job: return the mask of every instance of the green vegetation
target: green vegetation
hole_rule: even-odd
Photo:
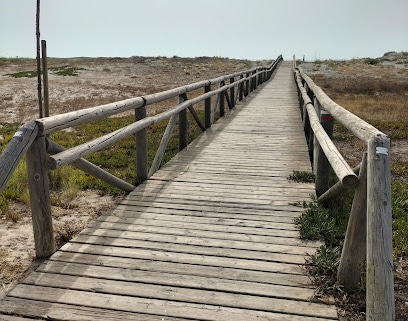
[[[71,66],[61,66],[59,67],[50,67],[49,70],[50,73],[61,76],[76,76],[79,74],[78,71],[85,70],[87,69],[79,67]],[[37,72],[36,70],[33,70],[29,71],[25,71],[9,74],[5,74],[7,75],[14,78],[21,78],[25,77],[30,78],[37,77]]]
[[[52,205],[67,208],[72,208],[71,201],[80,190],[93,189],[99,190],[101,194],[120,195],[124,192],[109,185],[71,166],[64,166],[50,172],[50,187],[52,191],[51,199]],[[131,183],[136,185],[135,140],[133,135],[106,149],[91,155],[86,159],[94,164],[108,171],[112,174]],[[134,121],[133,115],[125,117],[104,119],[97,122],[89,123],[78,126],[71,132],[63,131],[54,133],[50,136],[56,143],[68,148],[84,143],[102,135],[113,131]],[[25,158],[17,168],[0,197],[0,214],[15,221],[18,217],[10,217],[9,206],[9,201],[12,200],[29,204],[28,185]],[[151,165],[165,129],[167,125],[167,121],[148,127],[148,151],[149,165]],[[171,159],[178,151],[178,137],[176,128],[168,145],[164,156],[163,163]],[[0,153],[17,130],[18,125],[2,124],[2,131],[5,137],[4,141],[0,142]],[[202,132],[189,114],[188,119],[189,125],[188,142],[190,142]]]
[[[366,64],[371,65],[378,65],[376,64],[380,63],[380,59],[376,58],[365,58],[364,61]]]
[[[37,77],[37,71],[21,71],[23,72],[19,72],[11,74],[5,74],[7,75],[14,78],[32,78]]]
[[[293,174],[289,175],[288,178],[290,180],[303,183],[312,183],[315,181],[315,177],[314,173],[305,171],[294,171]]]
[[[49,72],[50,71],[54,74],[61,76],[76,76],[79,74],[78,71],[85,70],[87,69],[73,66],[63,66],[61,67],[53,67],[49,68]]]

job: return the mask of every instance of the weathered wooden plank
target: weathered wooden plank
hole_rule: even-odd
[[[249,219],[245,220],[236,219],[232,218],[217,218],[194,216],[182,216],[159,214],[148,215],[143,211],[143,217],[139,217],[137,217],[141,214],[124,212],[122,209],[118,211],[112,211],[112,214],[119,217],[131,218],[137,218],[139,223],[148,223],[141,220],[145,220],[147,221],[144,217],[150,219],[154,217],[156,219],[165,221],[184,222],[205,224],[235,226],[251,227],[256,228],[260,227],[268,229],[289,230],[297,230],[295,224],[269,221],[264,222],[264,221],[259,222],[255,220],[253,221]],[[164,202],[162,206],[166,207],[170,204]],[[178,207],[182,208],[182,204]],[[132,204],[127,204],[128,206],[133,204],[133,201]],[[212,206],[208,208],[211,210]],[[148,206],[148,202],[145,204]]]
[[[121,257],[149,259],[161,261],[194,264],[223,267],[231,267],[239,269],[261,271],[266,271],[279,273],[298,274],[304,274],[302,269],[298,264],[279,263],[267,261],[260,261],[247,259],[223,257],[211,256],[206,256],[198,254],[171,252],[149,249],[106,246],[93,244],[67,243],[61,249],[61,251],[102,255]]]
[[[120,311],[115,309],[95,308],[84,306],[46,302],[38,300],[29,300],[17,298],[7,298],[0,301],[0,311],[10,314],[27,316],[29,318],[24,320],[53,320],[76,321],[91,321],[108,320],[127,321],[131,320],[146,321],[155,321],[161,318],[157,315],[136,313]],[[165,321],[190,321],[184,318],[177,318],[166,316]],[[9,321],[8,316],[0,315],[0,320]],[[21,321],[17,319],[10,319],[10,321]]]
[[[260,260],[274,262],[284,262],[290,264],[304,264],[304,256],[308,252],[314,253],[314,248],[290,246],[277,244],[266,246],[264,250],[259,249],[260,245],[249,242],[245,244],[242,242],[236,241],[224,240],[225,246],[217,246],[217,244],[222,244],[222,241],[210,239],[204,240],[199,240],[198,238],[184,237],[189,242],[181,243],[183,237],[179,237],[171,235],[166,236],[162,235],[156,236],[150,234],[150,240],[143,240],[143,235],[139,235],[141,239],[118,238],[116,235],[122,234],[129,235],[129,233],[118,231],[111,231],[105,236],[99,236],[82,234],[73,239],[72,243],[103,245],[110,246],[144,249],[160,250],[170,252],[205,255],[224,258],[240,258],[248,260]],[[168,242],[160,241],[164,239]]]
[[[109,211],[107,215],[111,213],[122,213],[124,218],[127,212],[133,212],[135,215],[126,215],[130,218],[137,218],[141,213],[145,213],[146,215],[158,213],[158,214],[179,215],[174,217],[177,221],[178,216],[182,216],[183,221],[186,216],[201,217],[208,217],[224,219],[236,219],[256,221],[265,221],[283,223],[293,223],[295,218],[296,218],[300,215],[299,211],[286,211],[270,210],[266,213],[264,210],[252,209],[247,209],[213,206],[187,205],[184,209],[182,205],[172,204],[167,205],[159,202],[156,206],[150,206],[146,203],[142,202],[131,202],[129,207],[123,204],[118,205]]]
[[[263,228],[263,222],[268,220],[256,220],[259,224],[255,227],[230,226],[225,224],[211,224],[192,222],[185,222],[184,218],[190,216],[184,215],[175,216],[180,221],[173,220],[171,215],[168,220],[152,219],[147,221],[145,226],[138,223],[138,217],[144,217],[145,213],[141,212],[126,211],[131,215],[125,216],[119,216],[103,215],[96,221],[87,226],[92,227],[102,227],[114,229],[138,229],[155,227],[174,228],[193,230],[215,231],[231,233],[277,236],[290,237],[299,237],[299,233],[295,230],[271,228]],[[217,218],[229,218],[229,215],[221,215]],[[278,216],[275,222],[285,222],[284,220],[280,221]],[[190,214],[193,216],[202,217],[201,215]],[[275,217],[274,217],[269,221],[274,221]],[[294,219],[290,218],[290,223]],[[248,219],[247,215],[245,219]]]
[[[210,228],[206,228],[206,224],[200,224],[194,223],[185,224],[186,228],[183,227],[182,221],[171,224],[171,220],[167,221],[163,220],[156,225],[155,223],[151,225],[150,221],[155,222],[157,220],[153,218],[140,223],[135,220],[132,225],[128,220],[126,224],[113,222],[97,222],[88,227],[93,229],[107,227],[104,229],[109,229],[121,231],[132,231],[142,233],[147,232],[163,234],[184,235],[232,240],[249,240],[255,242],[261,242],[292,245],[298,245],[314,247],[319,243],[311,241],[303,241],[297,238],[296,231],[287,230],[289,231],[280,230],[281,234],[279,235],[271,235],[271,229],[262,228],[262,224],[259,224],[259,227],[255,228],[248,228],[255,233],[245,233],[245,228],[237,229],[237,231],[241,231],[241,233],[231,231],[231,228],[227,233],[224,229],[228,229],[228,225],[223,225],[222,227],[215,231]],[[286,232],[288,232],[288,237]]]
[[[214,292],[214,297],[208,297],[208,303],[202,303],[202,296],[183,295],[181,301],[162,300],[136,297],[132,296],[117,295],[93,292],[98,290],[98,283],[90,297],[88,292],[22,284],[13,290],[10,295],[14,297],[22,297],[32,299],[36,299],[40,296],[46,302],[64,303],[82,306],[88,306],[100,308],[120,309],[124,311],[174,316],[174,317],[199,318],[205,317],[209,320],[218,320],[222,319],[227,320],[266,320],[279,320],[275,317],[280,317],[280,320],[296,320],[293,315],[288,317],[285,313],[293,307],[295,311],[294,315],[299,315],[320,318],[336,318],[336,313],[334,309],[328,306],[320,305],[313,303],[307,303],[301,304],[300,301],[280,300],[271,298],[254,300],[251,296],[245,297],[243,295],[235,298],[231,302],[229,298],[223,298],[221,293]],[[236,303],[238,307],[231,307],[232,303]],[[183,300],[188,301],[200,301],[198,302],[183,302]],[[115,289],[110,288],[109,292],[114,292]],[[279,315],[272,315],[279,312]],[[75,283],[80,287],[80,283]],[[103,285],[103,281],[99,282]],[[134,289],[138,287],[131,287]],[[164,293],[170,295],[171,293]]]
[[[52,264],[44,264],[37,269],[37,273],[31,275],[23,282],[26,284],[38,284],[47,285],[41,282],[47,278],[55,279],[60,275],[63,277],[68,276],[110,280],[111,281],[117,281],[158,285],[171,286],[177,283],[177,287],[209,290],[214,291],[219,291],[242,294],[256,295],[279,298],[307,301],[313,296],[314,292],[313,288],[305,288],[272,284],[263,284],[252,282],[237,280],[225,280],[215,277],[209,277],[186,275],[178,273],[157,272],[153,271],[130,270],[121,268],[94,266],[86,266],[82,264],[75,264],[69,263],[55,262]],[[67,288],[74,288],[67,284]],[[63,281],[67,283],[68,277]],[[135,284],[133,286],[137,287],[139,285]],[[51,274],[50,278],[47,274]],[[58,287],[63,286],[59,284]]]
[[[197,233],[193,236],[181,236],[177,234],[166,234],[147,232],[139,232],[116,230],[100,229],[88,228],[73,241],[77,242],[103,244],[107,244],[123,246],[148,247],[150,242],[180,244],[180,246],[173,245],[172,250],[176,251],[184,251],[184,245],[195,245],[195,247],[187,246],[185,252],[199,250],[201,245],[206,251],[208,247],[231,249],[259,251],[263,252],[284,253],[299,254],[303,255],[308,251],[312,251],[316,247],[315,243],[305,242],[291,238],[285,238],[262,236],[252,236],[236,234],[230,236],[225,235],[224,239],[221,238],[223,234],[216,232],[207,231],[208,237],[202,236]],[[149,245],[153,248],[167,248],[166,244],[162,245]],[[273,241],[273,243],[262,243],[263,239]],[[253,253],[254,258],[261,254]],[[87,235],[87,237],[82,237],[81,235]],[[116,238],[116,240],[109,240],[112,238]],[[214,248],[214,252],[214,256],[216,252]]]
[[[218,267],[205,265],[189,264],[177,262],[156,261],[156,260],[98,255],[83,253],[57,252],[52,256],[51,260],[46,262],[43,271],[44,273],[48,266],[61,261],[62,265],[69,263],[84,264],[84,270],[86,266],[100,266],[118,268],[124,272],[126,271],[130,273],[135,270],[181,274],[187,276],[198,276],[223,279],[226,280],[237,280],[241,281],[254,282],[258,284],[272,284],[292,286],[303,288],[311,288],[309,277],[301,274],[290,274],[238,269],[230,267]]]

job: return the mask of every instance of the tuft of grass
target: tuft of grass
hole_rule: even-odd
[[[73,66],[61,66],[59,67],[52,67],[48,68],[49,72],[56,75],[63,76],[77,76],[81,70],[87,70],[84,68]],[[29,71],[24,71],[15,73],[7,74],[5,75],[15,78],[25,78],[23,77],[30,78],[37,77],[37,72],[36,70],[33,70]]]
[[[380,59],[376,58],[366,58],[363,60],[366,64],[371,65],[376,65],[380,63]]]
[[[32,78],[37,77],[37,71],[21,71],[23,72],[19,72],[10,74],[5,74],[8,76],[15,78]]]
[[[393,224],[393,238],[394,256],[395,258],[404,257],[408,257],[408,192],[408,181],[394,179],[392,182],[392,202]]]
[[[295,170],[292,174],[288,176],[288,179],[291,180],[301,183],[313,183],[315,180],[315,176],[313,172],[301,171],[297,171]]]
[[[76,76],[79,74],[78,71],[86,70],[87,69],[83,68],[72,66],[63,66],[59,67],[53,67],[49,68],[49,71],[54,72],[52,73],[61,76]]]

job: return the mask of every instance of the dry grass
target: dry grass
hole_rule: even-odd
[[[311,66],[305,66],[306,71],[313,79],[335,102],[381,130],[392,138],[391,161],[393,179],[393,239],[394,247],[396,310],[396,320],[408,320],[408,276],[406,270],[408,265],[407,248],[407,240],[408,226],[406,216],[407,192],[407,186],[408,151],[406,147],[408,142],[408,66],[406,62],[401,64],[380,63],[380,59],[375,61],[369,60],[370,63],[360,60],[336,62],[332,61],[315,63]],[[336,297],[336,305],[342,310],[347,320],[365,320],[365,302],[364,285],[357,293],[349,294],[343,292],[334,279],[332,283],[336,285],[327,289],[324,284],[321,292],[327,292]],[[341,126],[336,126],[334,136],[336,145],[350,164],[355,165],[361,160],[362,153],[366,148],[365,143],[355,138]]]
[[[351,112],[368,121],[373,120],[378,120],[390,122],[397,122],[403,120],[408,120],[408,97],[404,95],[392,93],[384,93],[382,94],[370,95],[362,94],[356,95],[339,95],[336,102]]]

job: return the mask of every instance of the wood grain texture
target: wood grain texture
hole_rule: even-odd
[[[269,75],[254,76],[251,85],[259,93],[238,102],[239,93],[234,91],[236,106],[197,139],[132,192],[114,208],[100,217],[46,261],[0,303],[0,312],[32,318],[53,318],[59,320],[143,320],[286,321],[315,321],[338,320],[334,306],[312,302],[314,290],[302,267],[306,255],[315,251],[319,243],[301,241],[294,220],[303,212],[297,203],[309,199],[314,192],[314,185],[290,181],[286,178],[295,170],[310,170],[310,163],[299,114],[296,91],[291,72],[291,63],[282,63],[272,82],[261,84]]]

